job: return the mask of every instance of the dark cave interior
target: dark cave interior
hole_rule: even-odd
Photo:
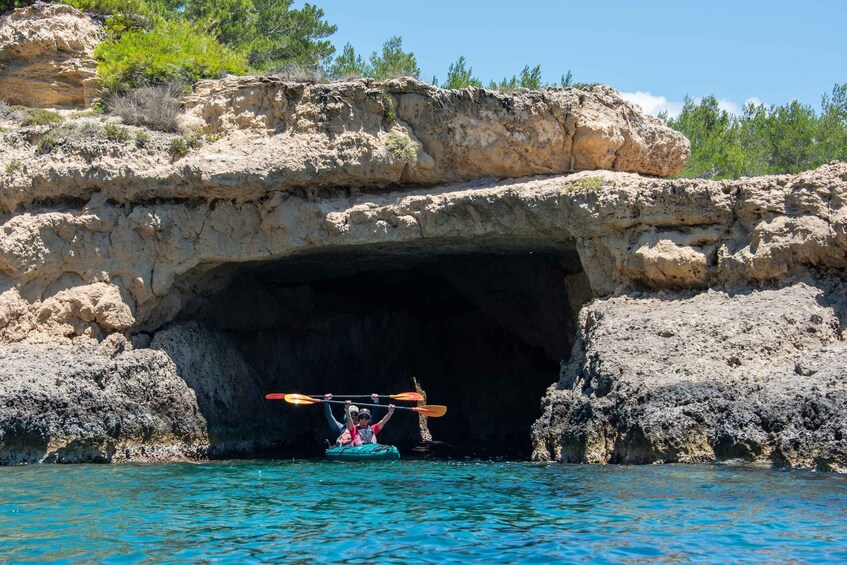
[[[519,459],[528,457],[530,447],[529,428],[540,414],[540,401],[547,387],[558,380],[560,363],[568,359],[574,341],[576,313],[591,293],[577,253],[567,249],[511,249],[481,253],[456,252],[442,253],[370,249],[353,252],[349,250],[297,256],[266,263],[223,265],[195,279],[192,295],[178,321],[196,320],[227,335],[244,357],[267,392],[329,393],[395,393],[415,390],[416,382],[426,394],[426,403],[447,405],[445,417],[426,419],[432,441],[422,441],[424,433],[414,412],[396,411],[379,440],[397,445],[407,453],[430,457],[489,457]],[[297,414],[297,423],[279,446],[279,451],[316,449],[331,435],[320,406],[278,406],[280,413]],[[340,419],[344,409],[334,404],[333,413]]]

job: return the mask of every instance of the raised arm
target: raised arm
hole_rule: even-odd
[[[355,423],[350,410],[352,403],[350,400],[347,400],[345,404],[346,419],[346,423],[347,429],[352,433],[354,426],[355,428]]]
[[[384,418],[379,421],[377,425],[380,431],[382,430],[384,426],[388,421],[391,417],[396,407],[392,404],[388,404],[388,411]]]
[[[325,415],[329,425],[335,433],[340,433],[344,430],[344,425],[340,422],[335,419],[332,413],[330,404],[326,402],[324,403]],[[332,400],[332,394],[326,394],[324,397],[325,400]]]
[[[381,409],[377,407],[373,407],[372,414],[373,421],[377,421],[378,415],[381,411]],[[379,405],[380,404],[379,400],[379,396],[377,393],[373,393],[371,396],[372,403]]]

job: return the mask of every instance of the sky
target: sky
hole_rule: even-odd
[[[348,41],[365,59],[391,36],[401,35],[404,50],[414,52],[423,80],[445,80],[449,66],[463,55],[475,74],[484,84],[520,73],[524,66],[541,65],[543,81],[557,84],[570,69],[575,82],[608,84],[652,114],[666,109],[672,117],[678,113],[686,94],[696,99],[713,94],[727,110],[737,112],[746,101],[780,105],[796,100],[820,110],[821,95],[831,92],[834,85],[847,82],[847,0],[792,2],[777,0],[682,0],[524,1],[478,0],[310,0],[324,11],[326,21],[339,27],[330,40],[339,51]]]

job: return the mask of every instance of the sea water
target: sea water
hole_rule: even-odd
[[[0,468],[0,562],[204,563],[311,563],[348,561],[406,563],[487,562],[510,563],[590,561],[601,562],[687,561],[702,562],[847,562],[847,477],[806,471],[785,471],[724,465],[584,466],[506,462],[401,461],[378,463],[267,460],[210,462],[197,464],[45,465]]]

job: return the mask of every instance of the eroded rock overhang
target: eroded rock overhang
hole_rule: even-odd
[[[4,218],[0,254],[0,275],[4,285],[0,300],[0,334],[6,340],[19,340],[34,331],[71,336],[152,330],[171,320],[181,309],[185,293],[174,285],[176,279],[224,264],[274,260],[324,250],[376,247],[429,253],[474,252],[571,246],[578,254],[594,295],[607,295],[622,285],[656,289],[700,289],[727,283],[751,284],[776,283],[807,268],[845,268],[845,166],[841,163],[801,175],[735,181],[659,180],[624,173],[596,172],[564,176],[501,181],[478,181],[424,190],[381,194],[339,195],[320,198],[279,194],[253,201],[214,200],[115,205],[99,194],[78,210],[43,208]]]
[[[544,326],[543,304],[533,314],[505,316],[483,290],[492,273],[550,273],[560,284],[555,293],[542,293],[541,276],[514,276],[510,294],[546,297],[567,322],[588,298],[635,290],[694,291],[729,285],[742,289],[781,283],[808,270],[843,272],[845,258],[844,201],[847,190],[847,166],[837,163],[803,175],[721,182],[655,179],[626,173],[605,172],[444,185],[434,189],[362,194],[341,190],[315,195],[278,194],[253,201],[218,199],[115,204],[99,193],[81,207],[32,207],[27,213],[3,216],[0,244],[0,331],[6,343],[31,338],[7,356],[8,422],[19,422],[4,432],[11,447],[6,461],[154,459],[254,452],[262,447],[316,445],[319,415],[278,411],[259,402],[264,393],[296,382],[275,379],[284,372],[261,352],[297,349],[296,331],[325,331],[314,320],[335,320],[328,326],[380,345],[377,320],[400,333],[391,352],[409,353],[427,322],[425,313],[453,313],[455,304],[479,313],[463,326],[488,337],[488,350],[471,346],[489,363],[508,347],[513,347],[512,366],[495,362],[487,368],[510,370],[494,390],[479,386],[492,371],[456,373],[453,365],[472,367],[456,350],[428,368],[452,367],[421,383],[451,403],[458,418],[440,432],[451,438],[493,441],[483,433],[497,423],[478,417],[521,397],[520,430],[525,430],[542,388],[557,379],[557,359],[573,342],[585,349],[587,325],[549,331],[545,342],[527,330]],[[289,295],[288,303],[296,303],[302,286],[317,304],[356,303],[379,280],[386,297],[401,288],[440,289],[412,314],[398,317],[388,301],[368,299],[374,311],[352,319],[325,307],[273,324],[234,328],[229,312],[270,291]],[[335,367],[351,361],[319,335],[300,344],[309,355],[292,357],[298,386],[333,384],[316,377],[308,359],[336,359]],[[50,355],[80,355],[54,346],[38,350],[37,342],[45,336],[103,340],[98,353],[66,363]],[[398,377],[397,364],[375,349],[347,348],[371,360],[351,373],[361,382],[379,359],[388,359],[380,374]],[[588,449],[583,445],[565,449],[556,420],[542,435],[553,456]],[[450,396],[461,376],[474,389],[502,392],[491,397]],[[57,418],[44,406],[67,405],[67,398],[79,399],[72,413]],[[480,278],[459,285],[451,274],[469,266]],[[449,341],[457,332],[443,325],[431,334]],[[408,441],[416,430],[404,423],[394,429]],[[335,286],[353,289],[339,303]],[[563,387],[581,380],[563,371]],[[485,333],[507,322],[508,332]],[[384,380],[395,389],[406,383]],[[236,292],[238,300],[219,300]],[[576,356],[573,371],[583,371]]]

